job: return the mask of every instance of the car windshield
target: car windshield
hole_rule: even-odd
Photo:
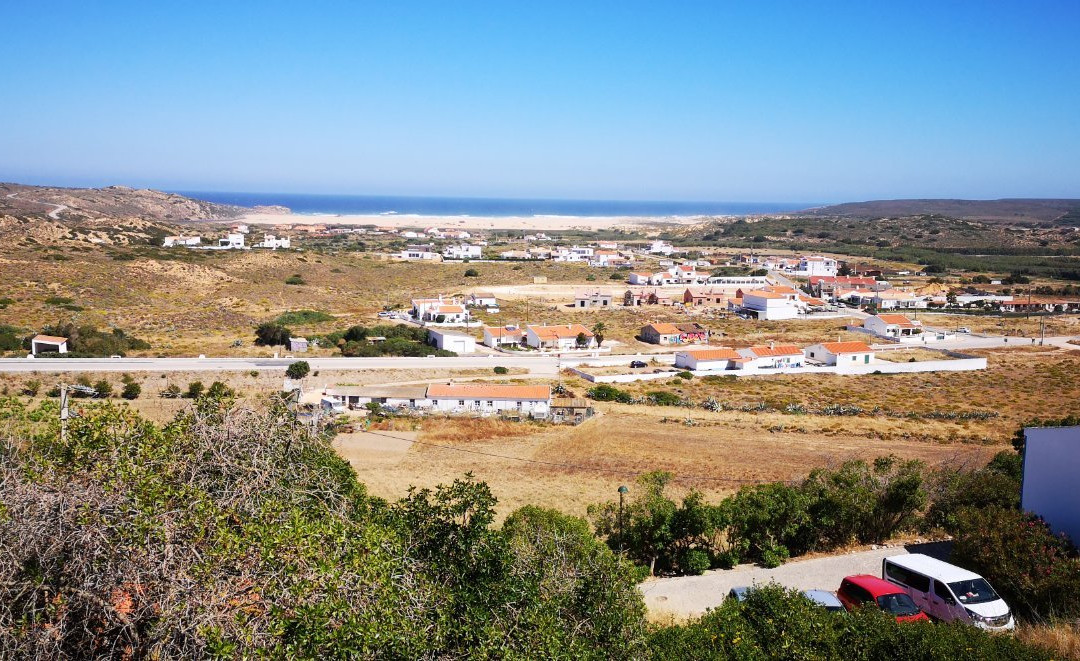
[[[960,602],[966,605],[984,603],[998,600],[1000,598],[990,585],[982,578],[961,581],[950,583],[949,586]]]
[[[877,604],[881,609],[898,616],[908,616],[917,614],[919,609],[909,596],[904,593],[897,593],[879,596],[876,600]]]

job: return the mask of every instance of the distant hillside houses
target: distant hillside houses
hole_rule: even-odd
[[[493,384],[460,384],[449,383],[414,386],[374,387],[354,386],[326,387],[322,393],[323,400],[341,407],[360,408],[371,403],[391,408],[410,409],[420,412],[453,414],[490,415],[506,414],[543,419],[548,417],[552,402],[550,386],[541,385]]]
[[[798,290],[784,286],[768,286],[749,291],[737,290],[735,299],[729,302],[729,306],[735,311],[766,321],[793,319],[799,315],[815,309],[824,309],[826,305],[824,301],[808,295]]]
[[[436,298],[418,299],[411,300],[411,316],[418,322],[454,325],[468,324],[471,320],[471,315],[465,305],[456,298],[445,298],[440,295]]]
[[[858,365],[872,364],[875,359],[875,351],[865,342],[848,342],[828,342],[816,344],[803,349],[795,345],[778,345],[774,343],[737,349],[726,347],[714,347],[684,351],[675,354],[675,367],[695,371],[720,371],[737,370],[741,371],[778,370],[805,367],[808,363],[829,366]]]
[[[200,236],[194,235],[196,236],[171,236],[163,238],[163,247],[167,248],[177,246],[198,246],[201,244],[202,240]]]
[[[289,237],[277,237],[271,234],[266,234],[263,239],[264,240],[253,247],[260,248],[271,249],[275,250],[280,248],[283,249],[289,249],[291,246],[291,241]]]
[[[408,245],[399,255],[400,259],[412,261],[431,261],[440,259],[440,255],[436,252],[434,246],[429,244]]]
[[[479,259],[483,256],[481,246],[468,244],[459,244],[445,247],[442,252],[442,256],[446,259],[462,260],[467,259]]]

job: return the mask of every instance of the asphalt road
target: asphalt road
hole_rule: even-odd
[[[397,357],[351,358],[338,357],[322,358],[300,356],[293,358],[117,358],[113,359],[105,358],[36,358],[0,359],[0,372],[18,373],[35,372],[73,372],[204,371],[284,370],[296,360],[306,360],[314,370],[407,369],[463,369],[490,368],[496,365],[529,369],[530,373],[554,375],[559,372],[558,358],[543,356],[480,355],[474,356],[414,358]]]

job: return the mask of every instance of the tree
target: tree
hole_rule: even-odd
[[[93,387],[96,393],[94,396],[98,398],[106,399],[112,396],[112,385],[106,380],[103,379],[96,382]]]
[[[135,400],[141,395],[141,386],[133,381],[125,384],[120,395],[127,400]]]
[[[184,396],[189,399],[197,399],[204,393],[204,384],[200,381],[193,381],[188,384],[187,390]]]
[[[464,273],[464,277],[479,277],[479,273],[477,269],[469,268]]]
[[[600,347],[605,339],[605,333],[607,329],[606,325],[601,321],[596,322],[591,329],[591,331],[596,339],[597,346]]]
[[[579,332],[576,338],[576,346],[580,348],[588,347],[589,343],[588,336],[583,332]]]
[[[609,546],[615,549],[624,549],[634,560],[648,565],[650,574],[654,576],[658,560],[665,556],[673,541],[671,525],[677,509],[676,503],[665,495],[665,488],[672,478],[672,474],[664,471],[655,471],[638,477],[630,503],[624,506],[621,518],[618,503],[613,501],[599,506],[590,506],[589,511],[598,535],[607,538]]]
[[[266,322],[259,325],[255,331],[256,337],[255,344],[261,346],[283,346],[288,344],[291,337],[291,334],[288,328],[279,324],[272,322]]]
[[[302,360],[291,363],[286,370],[285,374],[288,379],[299,380],[305,378],[310,372],[310,366],[308,362]]]

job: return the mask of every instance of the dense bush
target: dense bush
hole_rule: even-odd
[[[368,496],[349,465],[333,453],[326,434],[297,423],[283,405],[262,409],[231,408],[205,396],[173,422],[160,428],[119,407],[93,405],[71,419],[66,440],[59,439],[54,416],[26,410],[13,400],[0,400],[0,415],[6,422],[0,448],[0,646],[11,658],[640,658],[644,656],[644,605],[631,568],[591,535],[585,521],[548,510],[527,507],[510,515],[501,529],[493,525],[495,500],[486,486],[468,479],[412,494],[393,505]]]
[[[137,383],[133,382],[129,382],[124,385],[120,396],[127,400],[135,400],[141,395],[141,386]]]
[[[633,401],[633,396],[628,392],[617,388],[608,384],[599,384],[586,391],[586,395],[590,398],[597,401],[614,401],[622,403],[629,403]]]
[[[390,324],[367,327],[359,325],[350,327],[346,330],[329,334],[322,339],[326,346],[338,346],[345,357],[401,356],[410,357],[420,357],[429,355],[454,357],[455,353],[439,349],[427,344],[427,330],[420,327]],[[378,341],[369,341],[373,338],[385,338]]]
[[[1064,537],[1054,535],[1043,521],[1018,510],[992,506],[965,508],[955,515],[955,542],[952,556],[955,562],[980,574],[989,581],[1016,612],[1029,619],[1045,619],[1053,617],[1080,618],[1080,559],[1074,546]]]
[[[646,400],[651,404],[661,406],[678,406],[683,404],[683,399],[676,394],[668,391],[650,391],[646,393]]]
[[[306,361],[301,360],[291,363],[286,369],[285,374],[287,378],[297,380],[305,378],[310,372],[310,364]]]
[[[314,324],[334,320],[333,316],[325,312],[316,310],[302,309],[303,310],[289,311],[283,313],[273,321],[275,323],[282,326]]]
[[[255,344],[259,346],[283,346],[288,344],[291,337],[291,333],[287,327],[273,322],[265,322],[257,327],[255,333],[256,337]]]
[[[184,395],[185,398],[196,399],[204,394],[205,387],[203,383],[197,380],[189,383],[186,391]]]
[[[1017,509],[1020,505],[1020,494],[1022,470],[1020,454],[1004,451],[994,457],[987,467],[974,471],[939,469],[933,476],[931,483],[931,504],[924,518],[923,525],[925,529],[939,528],[951,533],[955,532],[958,515],[966,508],[988,508]]]
[[[748,591],[745,601],[726,600],[721,607],[686,625],[655,627],[648,640],[651,657],[658,660],[701,659],[792,659],[796,660],[845,659],[875,661],[881,659],[922,661],[928,659],[955,659],[976,661],[1035,660],[1051,658],[1045,651],[1024,644],[1011,637],[995,635],[965,624],[900,623],[876,609],[862,609],[854,613],[831,613],[809,601],[798,592],[771,584]]]
[[[116,328],[108,332],[99,331],[94,326],[78,326],[72,322],[42,327],[41,334],[64,337],[68,338],[68,354],[64,354],[65,357],[105,357],[115,355],[125,355],[128,351],[150,349],[150,343],[135,337],[128,336],[123,330]],[[23,348],[29,350],[32,336],[27,336],[23,341]]]

